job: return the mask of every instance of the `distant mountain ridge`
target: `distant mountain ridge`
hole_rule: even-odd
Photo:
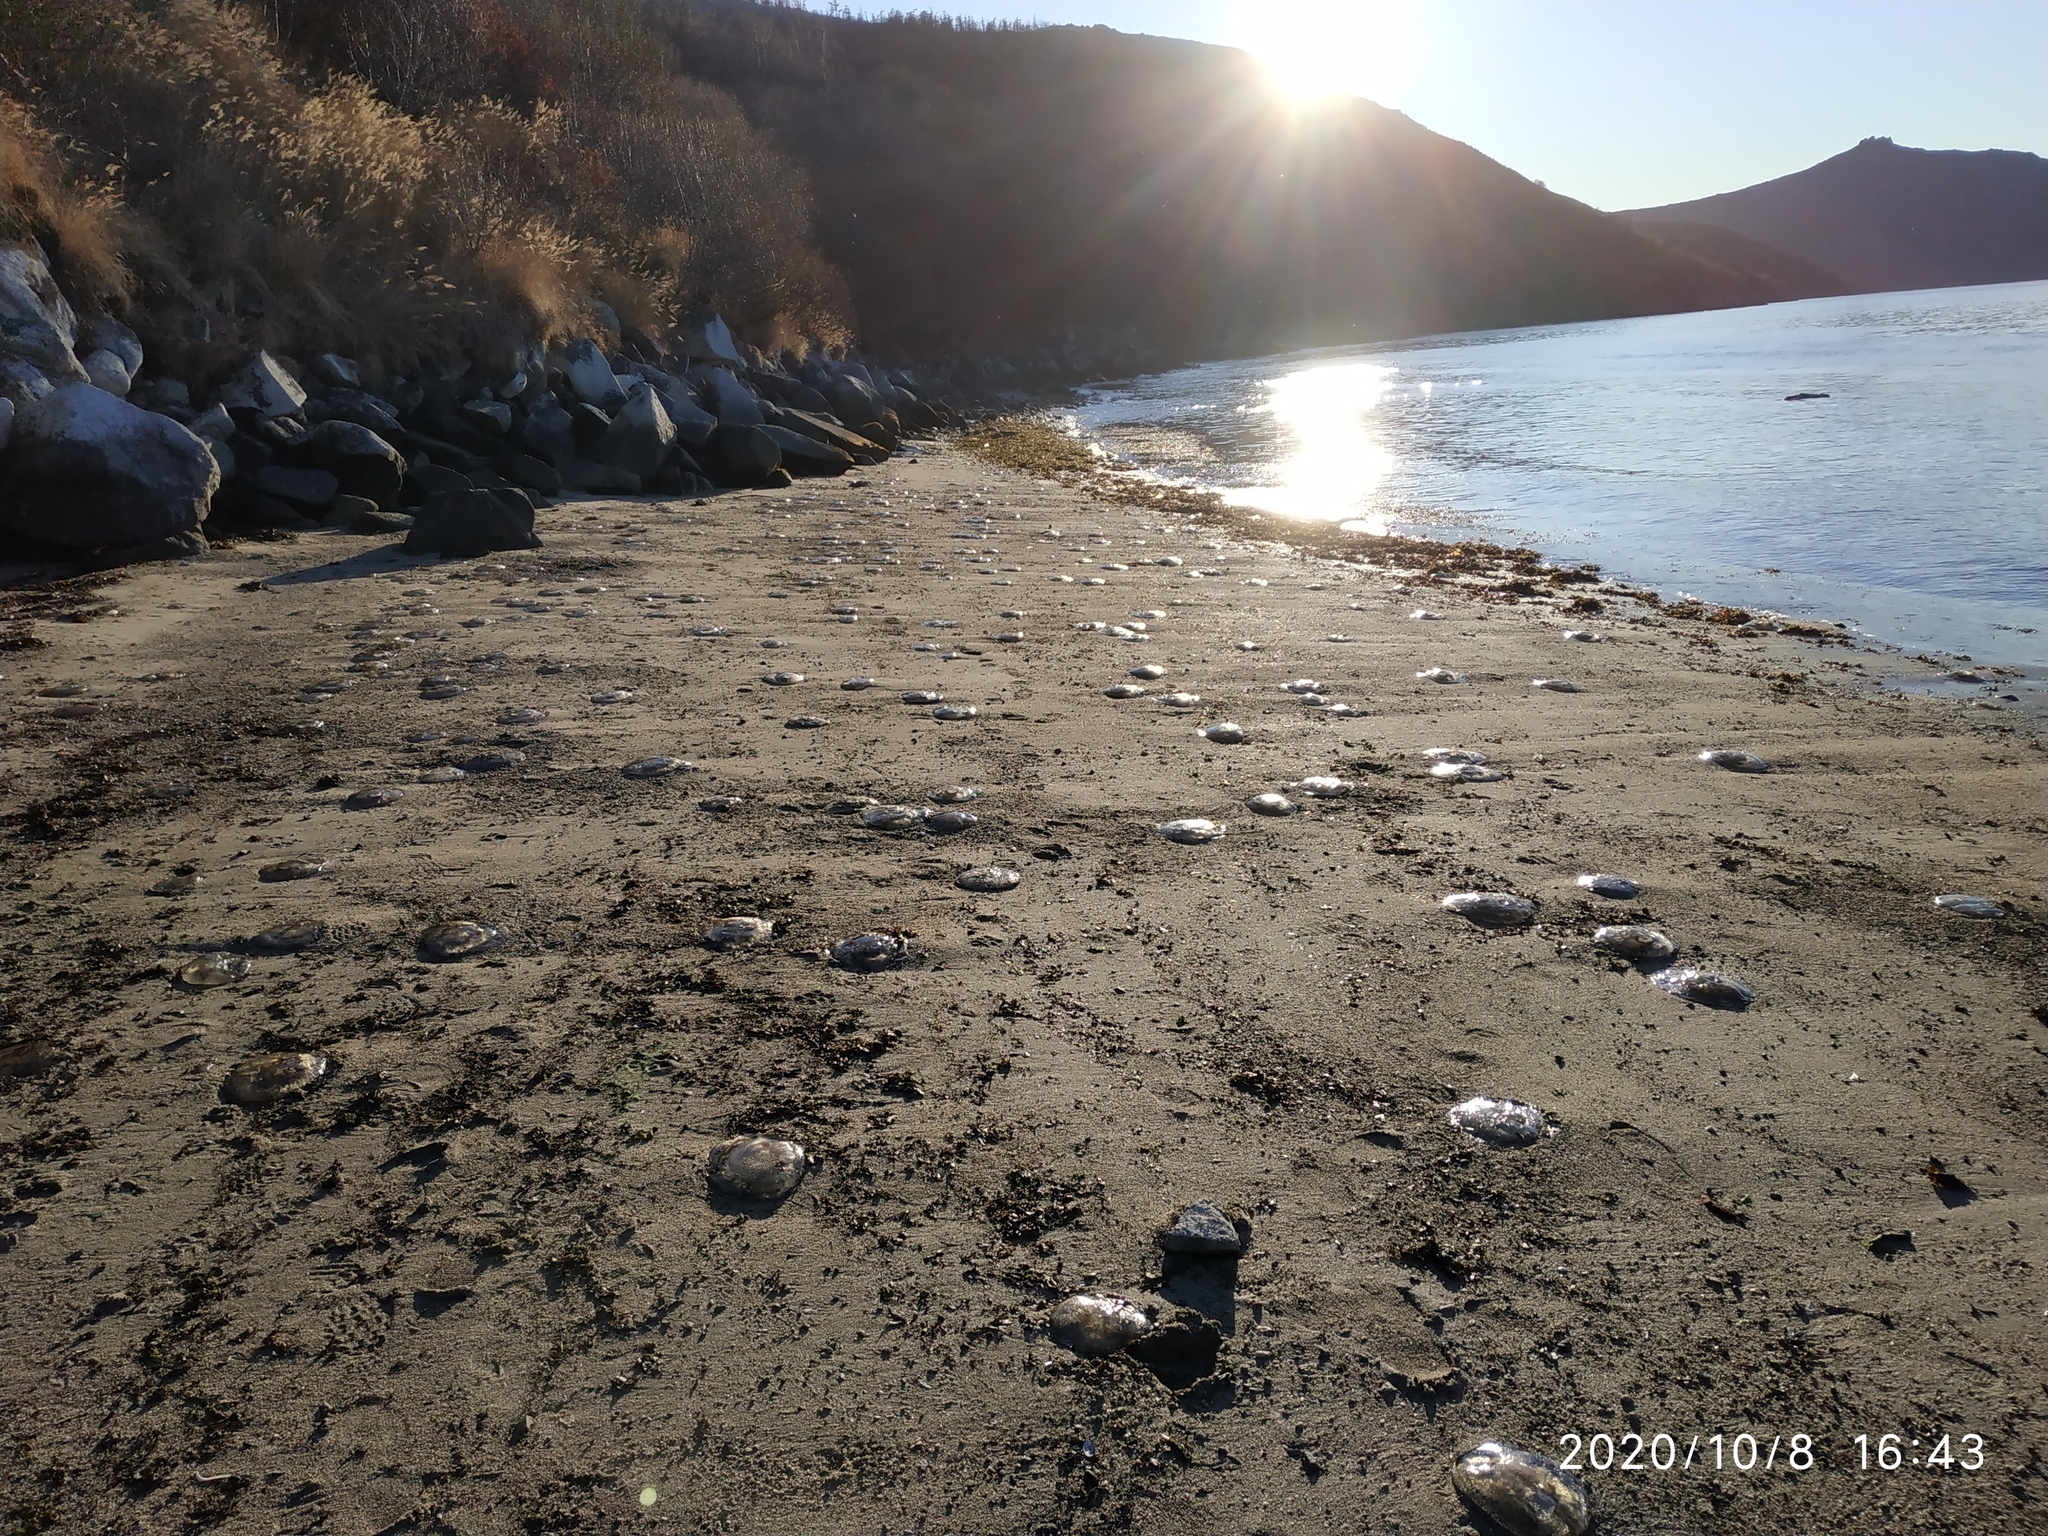
[[[1887,138],[1869,138],[1847,151],[1796,173],[1727,193],[1618,215],[1646,232],[1701,255],[1713,251],[1718,230],[1772,248],[1808,268],[1807,292],[1872,292],[2048,279],[2048,159],[2018,150],[1940,151],[1899,146]],[[1729,256],[1742,249],[1744,265],[1802,285],[1797,268],[1772,263],[1752,248],[1727,246]]]

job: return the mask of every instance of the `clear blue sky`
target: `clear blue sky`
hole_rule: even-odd
[[[1251,47],[1298,89],[1339,89],[1380,101],[1574,198],[1610,210],[1687,200],[1796,171],[1877,134],[1920,148],[2048,150],[2048,0],[962,0],[877,4],[862,0],[846,8],[859,14],[928,9],[964,17],[1082,24]]]

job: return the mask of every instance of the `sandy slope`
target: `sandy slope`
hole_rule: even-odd
[[[1592,1473],[1605,1532],[2021,1532],[2041,1529],[2043,755],[2037,739],[1954,703],[1870,698],[1848,652],[1676,622],[1608,593],[1600,646],[1563,641],[1561,613],[1245,544],[941,451],[856,481],[688,504],[581,504],[546,515],[542,553],[418,569],[370,541],[323,535],[130,574],[96,596],[121,612],[34,628],[49,648],[5,657],[4,1040],[55,1042],[55,1064],[0,1084],[0,1476],[13,1529],[267,1531],[1443,1531],[1460,1519],[1447,1466],[1474,1439],[1669,1433],[1691,1470]],[[1588,946],[1592,927],[1627,913],[1756,989],[1746,1014],[1687,1007]],[[1083,1286],[1126,1293],[1160,1310],[1156,1359],[1080,1362],[1045,1339],[1050,1303]],[[797,1137],[815,1160],[798,1194],[773,1212],[706,1195],[705,1149],[739,1130]],[[295,917],[327,922],[329,944],[203,994],[170,983],[187,956]],[[829,805],[851,796],[910,802],[951,781],[983,787],[980,826],[955,838],[870,833]],[[215,1099],[229,1064],[273,1048],[325,1050],[331,1079],[301,1105],[248,1113]],[[1235,1268],[1162,1267],[1156,1232],[1199,1196],[1250,1218],[1253,1249]],[[1482,1091],[1536,1102],[1557,1128],[1538,1148],[1483,1152],[1444,1123],[1448,1104]],[[1857,1472],[1854,1436],[1890,1434],[1984,1440],[1982,1470]],[[503,924],[511,942],[479,961],[420,964],[417,934],[455,915]],[[870,926],[909,932],[914,962],[875,977],[835,971],[819,952]],[[1473,887],[1530,896],[1539,927],[1489,935],[1437,906]],[[1244,798],[1315,772],[1359,788],[1282,822],[1247,815]],[[1446,788],[1416,755],[1434,745],[1484,749],[1511,778]],[[1189,713],[1100,691],[1146,661],[1204,701]],[[696,936],[733,913],[781,925],[769,951],[715,955]],[[417,636],[384,679],[346,671],[370,621]],[[504,743],[526,753],[522,769],[427,785],[420,771]],[[1781,1445],[1771,1474],[1702,1464],[1744,1432]],[[1278,689],[1305,675],[1367,714],[1323,719]],[[982,713],[951,725],[897,701],[902,688],[938,688]],[[969,896],[953,873],[989,861],[1024,871],[1009,895]],[[1194,814],[1229,823],[1220,843],[1175,847],[1152,824]],[[1727,743],[1758,750],[1783,771],[1746,778],[1694,760]],[[1595,903],[1572,882],[1596,868],[1636,877],[1638,901]],[[1937,914],[1944,890],[2007,900],[1999,924]],[[268,885],[257,867],[300,854],[333,861],[330,877]],[[657,751],[691,758],[695,773],[635,783],[619,767]],[[37,691],[70,678],[104,708],[73,721]],[[1159,609],[1143,644],[1072,627]],[[346,793],[401,785],[398,806],[350,813]],[[1252,740],[1217,748],[1194,727],[1228,717]],[[426,703],[419,678],[445,670],[470,691]],[[181,869],[204,882],[186,899],[143,894]],[[561,587],[544,615],[492,603]],[[307,683],[354,676],[355,688],[303,704]],[[1815,1466],[1785,1471],[1795,1434],[1813,1436]],[[1458,687],[1415,682],[1434,663],[1469,674]],[[407,747],[424,728],[482,739]],[[1931,1157],[1971,1191],[1936,1190]]]

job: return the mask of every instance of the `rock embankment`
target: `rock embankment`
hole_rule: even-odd
[[[210,537],[331,526],[361,533],[403,533],[409,551],[457,556],[538,546],[533,513],[560,493],[702,495],[718,489],[786,485],[794,477],[831,476],[887,458],[905,435],[953,424],[957,413],[926,394],[911,374],[817,353],[771,358],[738,341],[715,315],[667,347],[628,324],[594,337],[477,351],[370,387],[358,362],[329,351],[307,363],[262,351],[208,389],[148,369],[143,341],[115,317],[77,313],[35,241],[0,242],[0,538],[10,552],[41,551],[100,567],[200,553]]]

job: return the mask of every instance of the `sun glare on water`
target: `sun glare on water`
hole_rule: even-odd
[[[1419,65],[1422,49],[1420,0],[1251,0],[1238,6],[1230,27],[1230,41],[1256,57],[1265,67],[1277,88],[1297,103],[1306,104],[1358,95],[1397,108]]]

